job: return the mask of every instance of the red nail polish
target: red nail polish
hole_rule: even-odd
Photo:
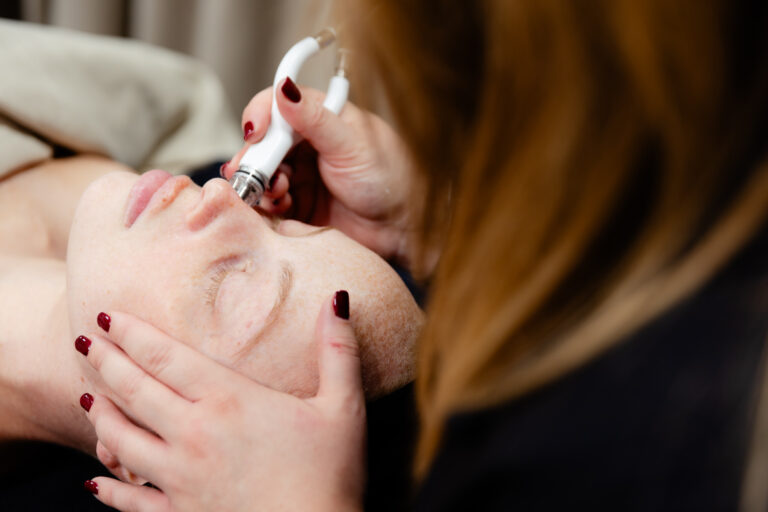
[[[88,393],[84,393],[80,398],[80,404],[83,409],[87,412],[89,412],[92,406],[94,401],[94,397],[90,394]]]
[[[294,103],[298,103],[301,99],[301,95],[300,91],[296,85],[291,79],[290,77],[286,77],[285,81],[281,88],[283,95],[290,101]]]
[[[86,480],[84,483],[84,488],[89,491],[94,495],[98,494],[98,484],[95,482],[91,480]]]
[[[111,321],[111,317],[107,314],[102,312],[97,315],[97,323],[105,332],[109,332],[110,328]]]
[[[254,129],[254,125],[251,121],[247,121],[249,122],[246,122],[243,128],[244,136],[244,140],[247,140],[249,136],[253,133]]]
[[[348,320],[350,315],[349,310],[349,296],[348,291],[342,290],[336,292],[334,296],[333,303],[334,312],[336,316],[343,319]]]
[[[87,356],[92,342],[89,338],[81,335],[75,341],[75,346],[76,350],[85,356]]]

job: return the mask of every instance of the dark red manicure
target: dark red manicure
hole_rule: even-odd
[[[290,101],[294,103],[298,103],[301,99],[301,94],[296,84],[292,81],[290,77],[286,77],[285,81],[281,88],[283,95]]]
[[[337,317],[347,320],[349,319],[349,296],[348,291],[342,290],[336,292],[333,300],[333,304],[334,312]]]
[[[244,140],[247,140],[249,136],[253,133],[254,129],[254,125],[251,121],[247,121],[249,122],[246,122],[243,128],[244,136]]]
[[[107,314],[102,312],[97,315],[97,322],[100,328],[102,328],[105,332],[109,332],[110,328],[111,321],[111,317]]]
[[[98,484],[95,482],[91,480],[86,480],[84,483],[84,488],[89,491],[95,495],[98,494]]]
[[[85,356],[87,356],[92,342],[89,338],[81,335],[75,341],[75,346],[76,350]]]
[[[88,393],[84,393],[80,398],[80,404],[83,409],[87,412],[89,412],[92,406],[94,401],[94,397],[90,394]]]

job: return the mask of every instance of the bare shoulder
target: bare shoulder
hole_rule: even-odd
[[[70,225],[80,197],[89,184],[101,176],[110,172],[131,170],[123,165],[102,157],[90,155],[80,155],[74,157],[50,160],[12,175],[0,181],[0,253],[8,255],[64,259]]]

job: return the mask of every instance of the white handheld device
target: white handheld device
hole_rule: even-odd
[[[238,169],[229,181],[239,196],[250,206],[257,205],[271,178],[288,152],[301,138],[284,119],[279,111],[275,96],[279,83],[288,76],[296,83],[296,77],[304,62],[310,57],[333,42],[336,37],[332,29],[324,29],[316,35],[303,39],[290,48],[278,66],[274,79],[271,112],[271,122],[263,139],[249,148],[241,159]],[[340,112],[347,99],[349,88],[349,83],[346,77],[346,52],[340,49],[335,74],[331,79],[323,106],[336,114]]]

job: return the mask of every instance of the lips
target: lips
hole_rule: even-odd
[[[168,172],[160,170],[151,170],[142,175],[133,186],[128,196],[125,220],[125,226],[129,228],[146,208],[155,192],[172,177]]]

